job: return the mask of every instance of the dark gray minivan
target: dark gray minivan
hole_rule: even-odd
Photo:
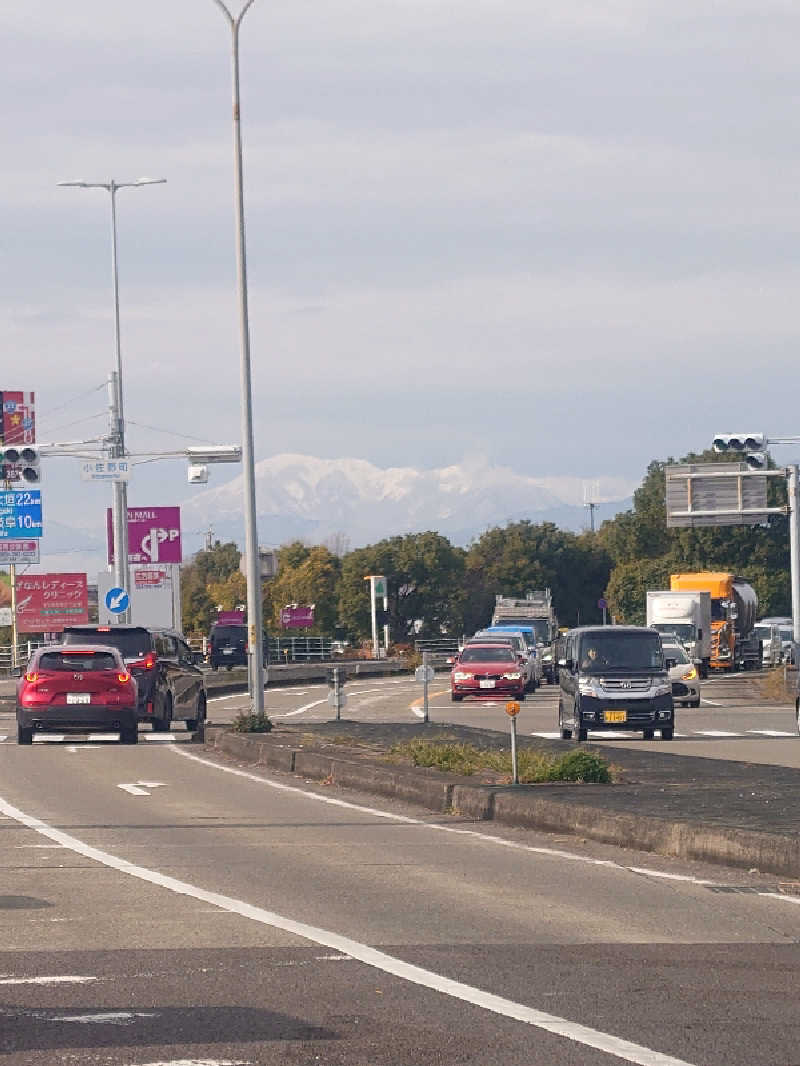
[[[641,731],[645,739],[653,739],[655,730],[659,730],[662,740],[672,740],[674,731],[674,707],[671,689],[659,633],[650,628],[626,626],[598,626],[572,629],[565,635],[563,657],[559,661],[559,727],[562,739],[586,740],[588,731]]]

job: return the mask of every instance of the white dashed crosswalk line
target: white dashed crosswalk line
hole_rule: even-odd
[[[773,730],[747,730],[747,734],[753,734],[771,737],[792,737],[796,735],[792,732]]]
[[[743,734],[735,732],[716,730],[701,730],[695,731],[695,735],[704,736],[715,738],[730,738],[741,737]]]

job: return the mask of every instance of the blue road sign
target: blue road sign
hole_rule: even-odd
[[[112,614],[120,614],[125,612],[128,608],[130,604],[130,598],[128,592],[119,587],[113,587],[107,593],[105,597],[105,606]]]
[[[24,490],[8,490],[0,491],[0,540],[14,540],[32,538],[40,538],[42,534],[42,509],[40,489],[28,489]]]

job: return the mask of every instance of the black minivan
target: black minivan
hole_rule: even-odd
[[[586,740],[588,731],[641,731],[645,739],[653,739],[655,730],[659,730],[662,740],[672,740],[674,732],[674,703],[659,633],[650,628],[627,626],[599,626],[571,629],[564,638],[563,657],[559,659],[559,728],[562,739]]]

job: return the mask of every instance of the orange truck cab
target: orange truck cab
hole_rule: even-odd
[[[709,591],[711,600],[711,668],[720,670],[755,669],[761,667],[761,644],[754,631],[759,599],[751,585],[729,572],[715,571],[705,571],[670,575],[670,591]]]

